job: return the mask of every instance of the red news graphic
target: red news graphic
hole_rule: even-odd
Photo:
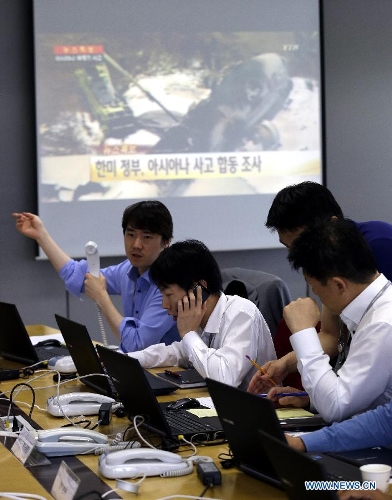
[[[97,54],[103,54],[104,50],[102,45],[56,45],[53,49],[54,55],[76,55]]]

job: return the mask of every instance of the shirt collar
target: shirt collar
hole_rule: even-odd
[[[149,273],[149,269],[148,269],[140,276],[139,277],[139,272],[137,267],[131,265],[131,267],[129,271],[128,272],[128,276],[131,281],[136,282],[140,279],[144,279],[146,281],[150,284],[152,283],[150,277]]]
[[[222,292],[217,303],[214,308],[210,316],[204,329],[204,332],[208,333],[217,334],[219,330],[220,323],[226,308],[227,296]]]
[[[350,332],[355,332],[367,308],[376,295],[378,294],[388,281],[386,277],[382,274],[381,274],[351,302],[345,307],[340,315],[341,319],[347,326]]]

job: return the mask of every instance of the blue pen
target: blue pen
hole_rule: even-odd
[[[300,392],[286,393],[279,393],[275,394],[275,397],[280,397],[293,396],[297,396],[301,397],[308,396],[308,393],[304,391],[298,391]],[[267,394],[261,393],[262,394],[258,394],[258,396],[263,397],[267,397]]]

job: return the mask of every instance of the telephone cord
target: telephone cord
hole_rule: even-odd
[[[103,344],[106,348],[108,345],[107,337],[103,321],[102,314],[100,307],[96,302],[96,304],[98,320],[99,327]]]

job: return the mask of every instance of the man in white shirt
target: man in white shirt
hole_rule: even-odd
[[[336,367],[332,369],[329,356],[324,352],[315,328],[320,318],[320,310],[312,298],[300,298],[284,308],[284,317],[292,334],[290,340],[296,355],[303,386],[309,394],[311,403],[326,421],[339,421],[387,402],[392,399],[392,289],[391,283],[377,271],[374,258],[368,245],[353,222],[346,219],[332,219],[303,232],[295,239],[289,253],[288,258],[294,269],[301,269],[306,280],[314,293],[331,313],[340,317],[342,329],[338,342],[340,355]],[[278,399],[281,405],[303,406],[305,399],[288,396]],[[294,392],[291,388],[274,387],[267,397],[275,399],[279,392]]]
[[[150,269],[150,276],[162,292],[162,306],[177,322],[177,327],[181,340],[170,345],[158,344],[136,352],[127,354],[138,359],[143,367],[149,368],[160,366],[192,366],[204,377],[212,378],[233,386],[246,389],[255,369],[246,357],[247,355],[260,365],[276,357],[270,332],[264,318],[253,302],[237,296],[226,296],[222,291],[222,279],[218,264],[208,248],[198,240],[187,240],[182,242],[178,242],[163,250]]]

